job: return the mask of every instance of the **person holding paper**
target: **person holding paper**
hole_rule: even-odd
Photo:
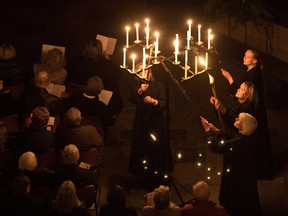
[[[86,46],[83,51],[82,56],[72,59],[68,61],[67,68],[68,74],[66,83],[72,83],[80,85],[85,85],[88,79],[93,76],[97,76],[101,78],[103,82],[105,91],[106,90],[114,92],[108,106],[112,112],[115,117],[122,111],[124,106],[118,83],[122,75],[122,72],[118,66],[111,61],[110,56],[105,54],[103,50],[101,41],[95,38],[93,38]]]
[[[169,173],[174,170],[173,160],[170,147],[168,134],[169,128],[167,110],[166,90],[164,85],[160,80],[156,80],[153,75],[151,69],[144,71],[145,75],[149,81],[149,83],[142,83],[139,78],[135,82],[131,90],[130,101],[136,105],[136,111],[133,126],[133,133],[130,153],[129,170],[133,175],[140,178],[143,182],[145,187],[150,190],[153,189],[160,184],[165,182],[163,178],[163,173]],[[142,62],[137,65],[137,70],[142,69]]]
[[[108,135],[106,134],[108,129],[108,128],[114,124],[115,119],[113,118],[113,114],[107,105],[103,103],[103,102],[99,100],[99,95],[102,91],[104,86],[102,81],[100,77],[96,76],[91,76],[88,80],[83,92],[79,92],[71,95],[69,99],[68,100],[68,106],[71,107],[75,107],[79,109],[81,111],[82,115],[87,117],[92,116],[98,119],[101,123],[101,128],[97,128],[99,129],[103,129],[104,133],[104,136]]]

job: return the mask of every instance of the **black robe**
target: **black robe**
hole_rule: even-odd
[[[236,94],[237,90],[242,82],[252,82],[255,86],[258,94],[259,100],[255,115],[256,120],[257,118],[258,124],[257,132],[258,134],[258,140],[256,143],[257,152],[255,156],[257,163],[257,173],[258,179],[266,179],[270,180],[275,176],[274,169],[274,165],[273,158],[272,149],[269,132],[265,100],[264,93],[264,86],[263,81],[262,72],[259,66],[255,66],[255,67],[243,73],[242,81],[241,83],[237,83],[233,82],[230,86],[229,90],[232,95]]]
[[[159,176],[166,172],[170,172],[174,170],[174,166],[169,141],[169,130],[167,110],[166,91],[164,86],[161,82],[153,80],[155,81],[150,82],[148,89],[139,96],[137,92],[142,83],[136,82],[132,89],[130,100],[136,104],[136,110],[133,127],[133,134],[130,154],[129,169],[130,173],[136,175],[149,173],[153,176],[156,170]],[[152,104],[144,103],[144,96],[150,96],[158,100],[158,105],[156,106]],[[155,137],[151,136],[153,133]],[[146,160],[145,164],[142,163]]]
[[[260,206],[256,175],[256,169],[254,157],[256,149],[255,148],[257,137],[253,134],[249,136],[245,136],[238,133],[237,134],[222,132],[219,134],[215,134],[211,131],[208,135],[209,147],[215,152],[223,155],[223,166],[219,198],[220,204],[224,206],[229,215],[238,216],[248,215],[259,216],[260,214]],[[220,142],[225,139],[224,143]]]

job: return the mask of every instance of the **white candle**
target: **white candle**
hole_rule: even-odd
[[[208,68],[208,52],[206,52],[206,56],[205,67],[207,71]]]
[[[144,74],[145,75],[146,62],[146,58],[144,55],[143,59],[142,68],[142,78],[145,78]]]
[[[123,66],[122,64],[123,68],[126,68],[126,48],[123,48]]]
[[[126,26],[126,47],[129,47],[129,33],[130,27],[128,26]]]
[[[135,70],[135,63],[136,55],[134,54],[132,54],[132,71],[134,74]]]
[[[199,23],[198,28],[198,44],[202,43],[201,42],[201,26]]]
[[[184,72],[184,78],[187,79],[187,75],[188,63],[188,50],[185,50],[185,66],[184,70],[185,74]]]
[[[187,49],[190,49],[190,38],[191,38],[189,30],[187,32]]]
[[[146,32],[146,47],[149,48],[149,30],[146,26],[145,30]]]
[[[137,23],[135,24],[136,32],[136,40],[138,43],[139,39],[139,24]]]
[[[196,75],[198,72],[198,59],[196,54],[195,59],[195,69],[194,70]]]
[[[157,32],[155,32],[155,39],[156,37],[155,42],[155,57],[157,57],[158,52],[159,38],[159,33]]]
[[[189,40],[191,37],[191,30],[192,20],[188,20],[188,26],[189,36]]]
[[[180,35],[176,34],[176,40],[175,47],[175,51],[178,55],[179,51],[179,36]]]
[[[145,19],[146,25],[146,29],[145,27],[146,33],[146,46],[148,49],[149,45],[149,19],[147,19],[149,18]]]
[[[209,29],[208,32],[208,46],[207,44],[208,51],[210,49],[211,45],[210,46],[211,36],[211,29]]]

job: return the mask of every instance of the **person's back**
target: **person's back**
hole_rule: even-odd
[[[192,188],[192,192],[194,197],[194,199],[185,204],[181,211],[182,216],[227,216],[227,213],[224,207],[210,200],[209,201],[210,194],[209,187],[207,183],[202,181],[200,181],[195,184],[194,184]]]
[[[122,187],[118,185],[114,185],[113,187],[109,189],[106,199],[107,199],[107,203],[103,204],[100,208],[99,212],[99,216],[116,216],[114,215],[121,216],[137,216],[137,212],[135,208],[131,206],[127,206],[126,203],[126,195],[123,187]]]

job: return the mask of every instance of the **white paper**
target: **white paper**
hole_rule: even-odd
[[[42,53],[46,53],[50,50],[54,48],[57,48],[61,50],[64,56],[65,56],[65,47],[61,46],[50,45],[46,44],[42,44]]]
[[[80,162],[79,167],[86,169],[88,169],[89,170],[91,166],[90,164],[84,162]]]
[[[62,91],[63,92],[64,92],[66,88],[65,85],[62,85],[50,83],[49,84],[46,88],[49,93],[54,95],[60,98],[61,98]]]
[[[111,91],[106,90],[102,90],[100,94],[99,95],[99,100],[101,101],[106,105],[108,105],[111,98],[113,94],[113,92]]]
[[[100,40],[102,43],[102,47],[104,52],[105,51],[107,54],[112,55],[113,55],[117,40],[116,38],[112,38],[97,34],[96,39]]]

